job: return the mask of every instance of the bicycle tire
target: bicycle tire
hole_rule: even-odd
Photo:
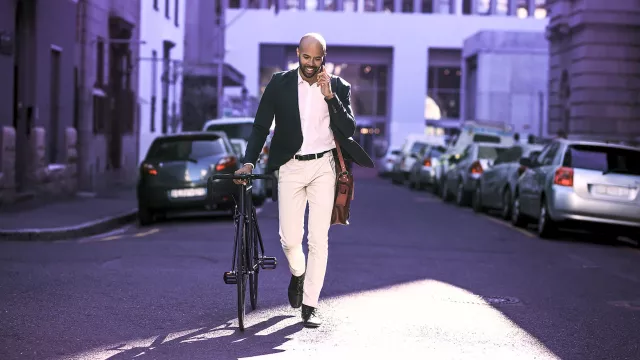
[[[250,265],[253,271],[249,277],[249,284],[250,302],[253,311],[257,308],[259,275],[260,266],[258,265],[260,256],[259,251],[258,240],[256,232],[255,226],[256,225],[252,226],[251,237],[249,238],[250,244],[248,257],[251,263]],[[252,221],[256,221],[255,217]]]
[[[245,220],[243,215],[241,215],[238,224],[238,228],[237,232],[238,236],[236,268],[237,297],[238,315],[238,324],[240,331],[244,331],[245,301],[247,273],[246,269],[247,265],[245,244],[247,239],[246,234]]]

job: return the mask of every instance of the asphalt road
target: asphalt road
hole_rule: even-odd
[[[604,244],[578,237],[546,242],[525,231],[516,230],[498,220],[444,203],[426,192],[415,192],[380,179],[358,179],[351,226],[333,228],[330,235],[329,267],[320,305],[325,324],[319,329],[302,329],[299,310],[289,308],[285,291],[290,275],[277,237],[276,205],[268,202],[259,214],[267,253],[279,257],[279,269],[261,272],[259,309],[247,314],[248,329],[243,333],[237,331],[234,285],[224,285],[221,274],[230,268],[233,231],[229,218],[168,221],[142,230],[134,226],[95,238],[47,243],[0,242],[0,359],[257,359],[266,360],[326,358],[331,359],[640,359],[640,251],[624,244]]]

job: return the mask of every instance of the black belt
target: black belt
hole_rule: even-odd
[[[331,152],[334,150],[332,149],[333,150],[328,150],[320,153],[312,154],[300,155],[296,155],[293,157],[297,160],[306,161],[310,160],[314,160],[322,157],[325,153]]]

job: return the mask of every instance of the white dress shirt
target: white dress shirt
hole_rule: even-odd
[[[298,80],[298,101],[303,139],[302,145],[297,154],[303,155],[320,153],[335,148],[335,144],[333,134],[330,128],[330,116],[327,102],[325,100],[320,88],[316,83],[312,85],[303,80],[298,70],[297,72]]]

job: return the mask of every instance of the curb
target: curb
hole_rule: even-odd
[[[0,229],[0,241],[46,241],[63,240],[89,236],[100,234],[112,230],[121,226],[132,222],[137,219],[138,211],[136,208],[117,215],[105,217],[97,220],[87,222],[77,225],[66,227],[38,229],[4,230]]]

